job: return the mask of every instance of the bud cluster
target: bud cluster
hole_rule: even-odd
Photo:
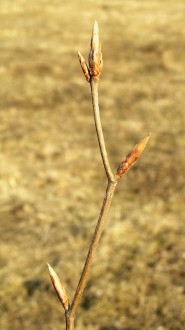
[[[91,78],[98,79],[101,73],[103,66],[103,61],[102,57],[101,46],[99,38],[99,30],[97,22],[95,21],[94,25],[93,30],[91,41],[90,51],[89,56],[89,66],[88,66],[80,52],[78,52],[78,55],[81,67],[87,81],[90,82]]]

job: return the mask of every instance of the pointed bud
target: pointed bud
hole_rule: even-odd
[[[63,306],[65,311],[67,311],[69,307],[69,301],[67,295],[63,286],[62,286],[59,278],[53,269],[49,264],[47,264],[48,266],[50,277],[53,285],[57,294],[57,295]]]
[[[132,151],[127,155],[125,159],[119,166],[116,173],[116,176],[119,178],[127,172],[130,168],[136,161],[140,156],[145,148],[151,135],[151,133],[149,133],[144,139],[137,144],[136,145]]]
[[[83,57],[79,51],[78,52],[78,56],[81,67],[87,81],[89,82],[90,80],[90,75],[89,70],[84,58]]]
[[[101,46],[99,38],[99,30],[98,26],[97,21],[95,21],[92,35],[90,51],[89,56],[89,69],[91,77],[95,78],[99,78],[100,75],[102,70],[103,64],[101,49]]]

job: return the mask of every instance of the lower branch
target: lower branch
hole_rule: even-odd
[[[85,263],[76,291],[72,304],[69,310],[69,315],[74,318],[77,309],[84,289],[87,282],[87,278],[90,270],[93,258],[95,253],[103,230],[104,224],[114,193],[117,183],[117,181],[113,182],[109,181],[107,187],[106,192],[103,203],[100,213],[93,237]]]

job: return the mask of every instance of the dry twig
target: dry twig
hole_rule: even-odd
[[[94,118],[100,151],[102,159],[108,182],[102,206],[98,220],[85,262],[84,266],[72,303],[70,304],[64,288],[62,286],[58,277],[51,267],[49,265],[49,270],[51,279],[57,294],[65,310],[66,330],[74,330],[74,321],[77,309],[79,305],[82,294],[85,287],[92,262],[95,253],[104,227],[104,223],[113,197],[116,186],[120,178],[124,175],[140,156],[144,149],[150,137],[150,134],[134,147],[134,149],[127,155],[125,159],[118,168],[115,174],[112,172],[106,150],[99,111],[98,92],[98,84],[100,75],[103,67],[103,63],[101,49],[101,45],[99,39],[99,31],[97,22],[95,20],[92,36],[89,57],[89,67],[80,53],[78,51],[78,55],[81,67],[87,81],[90,83]]]

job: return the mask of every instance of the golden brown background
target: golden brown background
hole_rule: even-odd
[[[62,307],[58,302],[49,279],[46,262],[50,263],[57,272],[71,297],[76,287],[104,193],[106,181],[96,139],[91,107],[89,86],[82,74],[76,54],[78,49],[87,57],[93,22],[96,17],[100,27],[104,64],[104,68],[100,83],[100,97],[101,115],[108,152],[114,169],[136,143],[151,130],[153,136],[146,150],[138,162],[122,180],[117,189],[106,226],[77,318],[76,330],[185,330],[185,254],[184,189],[185,168],[184,163],[185,131],[185,4],[184,0],[138,0],[112,1],[12,0],[1,0],[0,5],[0,234],[0,297],[1,305],[0,330],[53,330],[64,329],[64,319]]]

